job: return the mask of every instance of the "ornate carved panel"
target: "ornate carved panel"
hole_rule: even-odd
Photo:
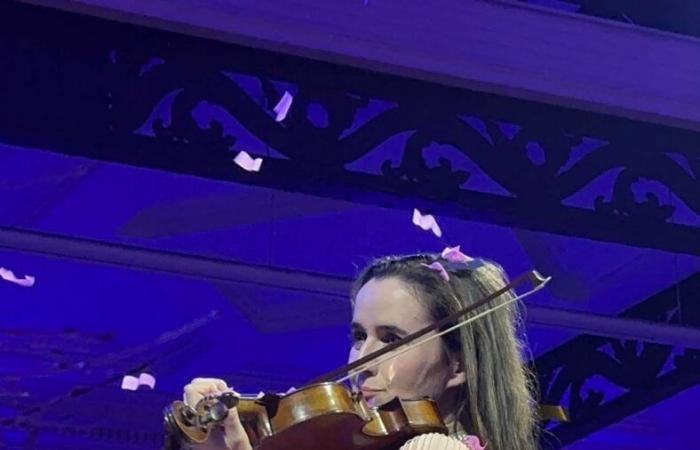
[[[696,133],[424,83],[280,55],[15,4],[3,4],[3,59],[8,70],[0,74],[6,117],[0,124],[0,139],[7,142],[93,158],[208,177],[408,209],[418,206],[432,213],[700,255],[700,136]],[[260,173],[243,172],[230,161],[239,149],[266,158]],[[274,108],[286,91],[294,97],[285,119],[277,122]],[[27,30],[16,26],[31,18],[41,26]]]
[[[534,363],[538,374],[543,404],[562,404],[569,408],[571,422],[566,424],[550,424],[550,430],[556,438],[544,436],[549,448],[559,448],[655,404],[700,382],[700,351],[690,348],[684,348],[638,341],[622,341],[590,335],[582,335],[537,358]],[[697,294],[700,290],[700,275],[696,274],[672,286],[624,312],[619,316],[690,327],[700,327],[700,308],[697,301]]]

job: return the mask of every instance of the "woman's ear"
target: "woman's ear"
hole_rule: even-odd
[[[446,384],[447,388],[457,387],[465,384],[466,380],[466,376],[464,371],[458,361],[453,361],[451,364],[451,376],[448,380]]]

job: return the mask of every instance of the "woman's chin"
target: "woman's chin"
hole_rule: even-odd
[[[366,397],[365,400],[366,403],[369,407],[374,408],[378,407],[386,403],[387,403],[387,399],[382,397],[383,396],[372,396],[370,397]]]

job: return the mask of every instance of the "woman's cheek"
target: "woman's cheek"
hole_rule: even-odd
[[[398,359],[390,361],[382,368],[381,375],[385,382],[388,391],[394,396],[405,398],[410,397],[412,387],[410,366],[409,368]]]
[[[387,364],[385,372],[385,377],[388,387],[394,386],[397,382],[397,374],[398,372],[396,367],[397,365],[396,360],[392,360]]]

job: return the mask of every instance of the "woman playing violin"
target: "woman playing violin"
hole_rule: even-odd
[[[523,343],[518,339],[517,328],[520,324],[517,305],[513,304],[498,310],[441,337],[420,345],[394,358],[357,374],[353,383],[362,393],[369,406],[381,405],[396,397],[403,399],[433,398],[450,432],[450,436],[421,435],[404,444],[402,450],[430,450],[445,449],[480,450],[484,445],[493,450],[536,450],[537,436],[531,378],[522,361]],[[507,284],[505,273],[494,263],[468,258],[456,248],[447,249],[440,255],[425,254],[403,257],[387,257],[376,260],[363,270],[356,279],[351,294],[352,311],[350,361],[354,361],[463,308]],[[250,450],[251,447],[234,407],[218,433],[213,433],[206,444],[196,446],[197,450]],[[204,396],[217,395],[230,389],[221,379],[197,378],[184,388],[185,404],[194,405]],[[495,304],[513,297],[511,292],[496,299]]]

